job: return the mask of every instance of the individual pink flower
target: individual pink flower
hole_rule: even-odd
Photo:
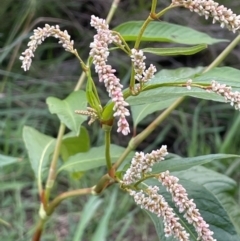
[[[121,41],[117,35],[112,34],[105,20],[99,18],[91,15],[91,25],[97,30],[97,34],[94,37],[94,41],[90,45],[91,50],[89,55],[93,57],[93,62],[95,66],[95,70],[98,74],[100,82],[104,82],[105,86],[110,97],[114,103],[114,107],[113,110],[115,111],[114,116],[119,117],[118,122],[118,127],[117,131],[122,133],[122,134],[126,135],[130,132],[129,125],[125,117],[130,115],[129,110],[125,107],[129,105],[124,99],[122,91],[123,86],[120,84],[120,80],[115,75],[116,70],[112,68],[112,65],[107,65],[107,61],[109,53],[108,45],[112,43],[121,44]]]

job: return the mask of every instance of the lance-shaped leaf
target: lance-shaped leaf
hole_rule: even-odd
[[[74,172],[85,171],[106,165],[105,152],[105,146],[101,146],[99,147],[95,147],[91,148],[88,152],[84,153],[79,153],[75,155],[70,157],[66,162],[66,163],[61,166],[58,171],[66,170],[72,173]],[[112,163],[114,163],[120,156],[123,152],[125,148],[112,144],[110,147],[111,157]]]
[[[23,131],[23,138],[29,157],[31,165],[36,177],[39,181],[39,183],[41,183],[42,173],[48,164],[49,164],[50,156],[53,153],[55,145],[55,139],[51,137],[41,133],[35,129],[31,127],[28,126],[24,126]]]
[[[209,154],[211,155],[206,155],[194,157],[183,158],[179,157],[171,158],[172,159],[162,161],[154,165],[153,168],[152,167],[154,173],[158,173],[163,172],[167,170],[171,171],[171,172],[175,171],[179,171],[188,169],[194,166],[197,166],[205,164],[215,160],[222,160],[227,159],[240,158],[240,156],[236,155],[226,154]]]
[[[219,39],[213,38],[206,34],[192,29],[191,28],[165,22],[161,21],[162,22],[150,22],[147,27],[142,36],[141,41],[169,42],[185,44],[191,45],[202,44],[212,44],[220,42],[225,42],[229,40],[223,39]],[[117,26],[114,30],[120,33],[126,41],[135,41],[139,35],[140,30],[144,22],[142,21],[130,21],[132,22],[127,22]]]
[[[197,53],[207,48],[207,45],[205,44],[199,44],[201,45],[197,45],[189,47],[181,47],[163,48],[146,48],[142,49],[143,52],[161,56],[169,56],[186,55],[192,55]]]
[[[81,125],[87,118],[88,117],[76,114],[75,115],[75,110],[85,110],[87,106],[87,104],[86,95],[84,91],[80,90],[78,91],[72,92],[66,99],[62,100],[59,99],[54,97],[48,97],[47,100],[48,108],[49,106],[49,111],[53,114],[57,114],[57,115],[61,122],[65,124],[70,130],[74,131],[76,135],[79,135]]]
[[[231,221],[227,212],[221,204],[221,201],[208,189],[205,186],[189,180],[188,177],[188,173],[192,173],[197,178],[198,173],[195,173],[193,168],[185,171],[185,175],[181,178],[179,183],[182,184],[187,191],[189,199],[193,199],[196,204],[197,208],[201,214],[202,218],[211,226],[209,227],[214,233],[214,238],[219,241],[227,241],[225,240],[234,241],[240,241],[235,228]],[[177,209],[172,201],[172,197],[158,181],[154,180],[149,180],[145,182],[149,185],[156,185],[160,187],[159,193],[164,196],[165,199],[168,203],[174,210],[178,217],[180,222],[186,230],[190,235],[190,241],[197,241],[197,234],[192,225],[188,223],[181,213]],[[163,241],[176,240],[165,237],[163,224],[161,218],[157,218],[156,215],[148,212],[151,218],[155,225],[159,240]],[[172,174],[178,176],[177,173]]]
[[[0,167],[1,167],[15,163],[21,161],[21,159],[16,157],[14,157],[3,155],[0,154]]]

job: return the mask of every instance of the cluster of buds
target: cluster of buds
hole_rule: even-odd
[[[167,146],[163,145],[160,149],[152,151],[150,154],[146,154],[146,155],[142,152],[138,153],[137,151],[132,159],[130,167],[126,172],[124,176],[123,177],[123,184],[128,185],[133,183],[141,179],[143,175],[152,171],[151,167],[155,164],[165,159],[163,158],[168,154],[167,150]]]
[[[97,114],[97,111],[94,109],[90,107],[87,107],[87,110],[76,110],[75,113],[78,114],[88,116],[90,117],[90,119],[88,123],[88,125],[90,125],[96,120],[99,118]]]
[[[129,105],[124,99],[122,91],[123,86],[120,84],[120,80],[115,75],[116,70],[112,68],[112,66],[106,64],[109,54],[108,44],[114,43],[120,45],[121,41],[119,37],[113,34],[105,20],[91,15],[91,25],[97,30],[97,34],[94,37],[94,41],[90,45],[91,50],[89,55],[93,57],[93,62],[95,66],[95,70],[98,74],[100,82],[104,82],[106,88],[108,92],[110,97],[114,103],[114,112],[115,110],[114,116],[119,116],[118,125],[118,132],[122,132],[122,134],[126,135],[130,132],[129,125],[126,119],[126,116],[130,115],[129,110],[125,107]]]
[[[178,183],[179,179],[177,177],[169,175],[169,171],[168,171],[161,173],[158,178],[159,182],[161,182],[163,186],[165,186],[168,192],[172,194],[172,198],[176,206],[177,207],[178,207],[180,212],[184,212],[184,217],[188,222],[189,223],[193,225],[198,235],[198,240],[217,241],[212,237],[213,233],[209,228],[209,226],[204,220],[196,207],[196,205],[193,200],[194,199],[189,200],[188,195],[185,188],[180,184]]]
[[[240,27],[240,16],[233,13],[232,10],[227,8],[212,0],[172,0],[172,5],[176,5],[183,6],[191,11],[198,13],[201,16],[205,16],[206,20],[210,17],[214,18],[213,19],[213,23],[218,22],[220,22],[221,27],[226,27],[231,31],[235,33]]]
[[[152,172],[152,166],[160,161],[164,160],[164,157],[168,154],[166,145],[161,147],[161,148],[148,154],[140,153],[137,152],[133,158],[130,166],[123,177],[122,182],[123,185],[127,186],[127,190],[141,208],[145,209],[163,218],[165,236],[172,236],[181,241],[189,241],[189,235],[179,222],[172,208],[169,207],[163,196],[158,193],[160,187],[154,186],[148,186],[148,188],[143,190],[137,191],[131,189],[131,184],[136,185],[139,180],[146,178],[148,173]],[[198,240],[209,241],[217,241],[212,237],[213,233],[209,228],[209,226],[203,219],[193,200],[188,198],[187,192],[183,186],[178,183],[178,178],[169,174],[169,170],[154,176],[166,189],[172,196],[173,201],[178,208],[180,213],[184,212],[184,217],[187,221],[189,223],[193,225],[198,235]]]
[[[34,30],[34,34],[29,38],[31,39],[28,43],[28,47],[22,54],[19,59],[22,61],[22,66],[21,66],[25,71],[29,70],[30,67],[32,62],[32,58],[34,57],[34,53],[37,48],[46,38],[51,36],[56,38],[59,39],[59,43],[62,44],[63,48],[67,51],[73,53],[75,53],[74,46],[73,48],[74,41],[69,38],[71,38],[67,31],[62,31],[60,30],[58,25],[54,26],[51,26],[47,24],[46,23],[44,28],[42,28],[38,27],[38,28]]]
[[[156,72],[156,68],[152,63],[146,71],[146,66],[144,61],[146,58],[144,55],[142,50],[131,49],[131,59],[134,67],[135,75],[135,80],[139,81],[141,83],[145,83],[149,81],[154,77],[154,73]]]
[[[236,109],[240,110],[240,92],[237,91],[233,92],[231,86],[227,86],[226,84],[221,84],[216,81],[213,80],[211,84],[211,87],[206,90],[211,91],[212,91],[224,97],[226,101],[226,102],[230,102],[231,105],[235,107],[235,109]]]

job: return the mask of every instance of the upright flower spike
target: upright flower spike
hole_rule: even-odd
[[[168,203],[167,203],[162,195],[158,194],[159,188],[156,186],[152,187],[150,186],[144,191],[148,194],[147,195],[142,191],[137,192],[132,190],[129,192],[131,196],[133,196],[134,200],[136,204],[140,205],[142,209],[145,209],[155,214],[159,217],[163,217],[164,228],[164,232],[166,237],[173,236],[178,240],[181,241],[189,241],[189,235],[184,228],[179,222],[179,218],[177,218],[172,208],[169,207]]]
[[[189,200],[188,195],[185,189],[182,185],[178,183],[179,179],[177,177],[169,175],[169,171],[168,171],[161,173],[158,178],[159,182],[161,182],[163,186],[165,186],[168,192],[171,193],[174,204],[175,203],[176,207],[178,207],[180,212],[185,212],[184,216],[188,222],[189,223],[193,225],[198,235],[198,240],[207,241],[215,241],[217,240],[212,237],[213,233],[209,228],[209,226],[204,220],[196,207],[196,205],[193,200],[194,199]]]
[[[75,50],[73,46],[74,45],[74,41],[69,38],[71,38],[67,31],[61,31],[58,25],[54,26],[51,26],[47,24],[46,23],[44,28],[40,28],[40,27],[34,30],[34,34],[30,37],[30,40],[28,44],[28,48],[23,52],[19,59],[22,61],[22,66],[21,66],[24,70],[25,71],[29,70],[30,67],[32,62],[32,58],[34,57],[34,53],[37,48],[46,38],[51,36],[59,39],[59,43],[62,44],[63,48],[67,51],[75,54]]]
[[[135,72],[135,80],[139,81],[141,83],[145,83],[149,81],[154,77],[154,73],[156,72],[156,68],[152,63],[150,66],[146,71],[146,66],[144,61],[146,58],[144,55],[142,50],[140,50],[132,49],[131,52],[132,52],[131,59],[133,63]]]
[[[146,156],[143,152],[136,152],[131,162],[131,165],[129,169],[128,169],[123,177],[123,184],[128,185],[133,183],[141,179],[142,175],[148,173],[152,171],[152,167],[154,164],[164,160],[164,157],[168,154],[167,150],[167,146],[163,145],[160,149],[152,151],[149,155],[147,152]]]
[[[95,70],[99,77],[99,81],[104,83],[110,98],[111,98],[114,103],[114,107],[113,110],[115,111],[114,116],[119,118],[118,123],[118,127],[117,131],[122,133],[123,135],[127,135],[130,131],[128,122],[125,117],[130,115],[129,110],[125,107],[129,105],[124,99],[122,91],[123,86],[120,84],[120,80],[115,75],[116,70],[112,68],[112,66],[106,64],[109,53],[108,45],[112,43],[121,44],[121,41],[118,36],[112,34],[105,20],[99,18],[91,15],[91,25],[97,30],[97,34],[94,37],[94,41],[90,45],[91,50],[89,55],[93,57],[93,62],[95,66]]]
[[[232,10],[227,8],[223,5],[219,5],[219,3],[215,2],[212,0],[172,0],[172,4],[175,5],[179,5],[189,9],[190,11],[198,13],[201,16],[205,16],[206,20],[210,17],[214,18],[213,19],[213,23],[218,22],[220,22],[221,28],[226,27],[231,31],[235,33],[240,27],[240,15],[238,15],[234,14]]]

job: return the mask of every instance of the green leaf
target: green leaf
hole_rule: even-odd
[[[0,154],[0,167],[1,167],[15,163],[21,161],[21,159],[19,158],[9,156],[3,155]]]
[[[99,147],[95,147],[91,148],[88,152],[84,153],[79,153],[75,155],[70,157],[65,164],[62,165],[58,171],[67,170],[65,171],[74,172],[85,171],[89,170],[106,165],[105,154],[105,146],[101,146]],[[111,159],[113,163],[118,159],[125,149],[125,148],[112,144],[110,148],[111,152]]]
[[[169,56],[186,55],[192,55],[201,51],[207,48],[207,45],[205,44],[201,44],[199,45],[188,47],[181,47],[163,48],[146,48],[142,49],[143,52],[148,53],[149,53],[161,56]]]
[[[193,83],[195,82],[203,84],[210,84],[213,79],[221,83],[226,83],[229,85],[233,86],[235,91],[240,91],[240,81],[236,79],[240,74],[240,70],[232,68],[226,67],[216,68],[210,71],[205,74],[200,74],[201,68],[194,69],[188,68],[181,68],[174,70],[163,70],[157,73],[153,79],[147,84],[148,88],[156,86],[160,84],[164,84],[184,82],[192,78]],[[134,105],[149,104],[156,102],[160,102],[170,100],[174,98],[186,96],[190,96],[198,98],[216,101],[225,102],[225,99],[221,96],[217,94],[209,92],[199,88],[194,87],[189,90],[185,87],[175,87],[163,86],[161,87],[155,88],[144,91],[136,96],[130,96],[127,101],[130,105]]]
[[[31,165],[36,177],[39,181],[40,182],[42,174],[42,173],[49,162],[49,158],[50,156],[53,152],[55,145],[55,139],[51,137],[41,133],[35,129],[31,127],[27,126],[24,126],[23,131],[23,138],[29,157]]]
[[[154,112],[165,109],[166,108],[172,104],[177,98],[172,98],[170,99],[164,100],[159,103],[160,102],[157,102],[149,104],[141,105],[137,105],[131,106],[132,115],[134,126],[135,127],[148,115],[153,113]]]
[[[89,150],[90,146],[90,139],[87,131],[85,127],[81,126],[81,128],[80,135],[76,136],[74,132],[71,132],[64,136],[62,143],[62,149],[61,151],[63,160],[66,161],[69,157],[81,152],[86,152]]]
[[[116,204],[117,193],[117,189],[115,189],[111,194],[111,196],[108,204],[104,214],[101,219],[100,218],[99,224],[91,240],[92,241],[106,241],[107,239],[108,231],[109,227],[110,223],[109,225],[110,218],[114,211],[116,206],[115,204]]]
[[[212,44],[220,42],[225,42],[229,40],[223,39],[219,39],[213,38],[206,34],[184,26],[173,24],[161,21],[162,22],[150,22],[143,34],[141,41],[170,42],[184,44],[192,45],[201,44]],[[140,31],[141,27],[144,22],[142,21],[130,21],[117,26],[114,30],[120,33],[126,41],[136,41]]]
[[[240,207],[236,202],[231,194],[233,194],[237,187],[237,185],[235,181],[224,175],[200,166],[192,168],[188,171],[182,171],[177,173],[178,178],[183,178],[191,181],[203,186],[212,193],[216,197],[223,207],[227,212],[231,220],[234,225],[237,232],[240,236]]]
[[[214,238],[219,241],[239,241],[239,238],[233,225],[230,220],[228,215],[226,211],[222,206],[219,200],[208,190],[202,185],[200,185],[195,182],[189,180],[186,176],[191,172],[197,178],[198,173],[196,173],[190,169],[185,171],[185,175],[180,179],[180,182],[187,191],[189,199],[193,199],[196,204],[197,208],[201,214],[203,218],[210,226],[209,228],[214,232]],[[164,196],[165,199],[168,203],[174,210],[179,218],[180,223],[182,224],[190,235],[190,240],[197,241],[197,235],[192,225],[188,224],[188,223],[181,213],[180,214],[172,201],[172,197],[161,185],[157,180],[148,180],[147,183],[149,185],[156,185],[160,187],[160,194]],[[159,240],[164,241],[169,241],[169,239],[165,237],[163,229],[163,224],[156,219],[155,214],[148,213],[153,221],[157,220],[156,221],[155,225]],[[174,175],[178,176],[176,172]],[[176,240],[172,238],[171,240]]]
[[[81,214],[81,216],[75,233],[73,241],[78,241],[82,240],[82,237],[84,233],[84,231],[87,227],[91,219],[94,215],[95,214],[97,209],[102,202],[102,201],[99,197],[93,196],[89,198]]]
[[[66,99],[62,100],[59,99],[54,97],[49,97],[47,98],[47,102],[49,109],[49,111],[53,114],[57,114],[57,115],[61,122],[65,124],[70,130],[74,131],[77,136],[80,132],[80,128],[81,124],[88,118],[86,116],[75,114],[75,110],[85,110],[87,106],[87,104],[86,95],[84,91],[80,90],[79,91],[75,91],[70,94]]]
[[[240,70],[230,67],[217,67],[205,73],[198,76],[194,76],[196,77],[192,79],[194,82],[211,83],[212,80],[215,80],[223,84],[226,84],[233,87],[234,89],[239,90],[240,90],[240,82],[239,80]]]
[[[184,170],[190,168],[194,166],[197,166],[205,164],[215,160],[229,159],[232,158],[239,158],[240,156],[236,155],[226,154],[211,154],[209,155],[198,156],[196,157],[182,158],[176,157],[178,158],[170,158],[172,159],[162,161],[158,163],[153,166],[153,172],[156,173],[164,172],[164,171],[168,170],[172,172],[173,171],[179,171]]]

